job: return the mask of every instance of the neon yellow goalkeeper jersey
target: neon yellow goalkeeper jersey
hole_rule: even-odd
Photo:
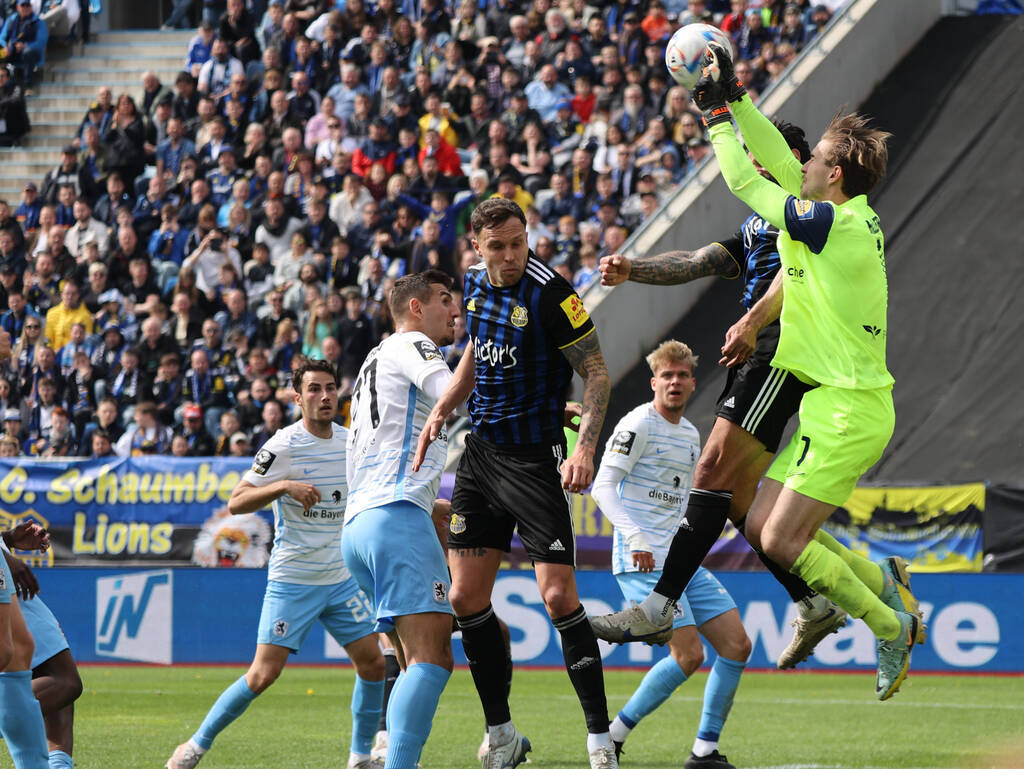
[[[878,218],[862,194],[841,204],[798,199],[802,168],[775,127],[746,98],[731,107],[747,146],[782,187],[758,176],[728,124],[717,124],[711,130],[712,141],[724,176],[731,190],[762,216],[782,230],[777,243],[782,265],[784,294],[780,338],[773,365],[789,370],[808,381],[842,388],[867,390],[891,386],[894,381],[886,366],[887,288],[883,237]]]

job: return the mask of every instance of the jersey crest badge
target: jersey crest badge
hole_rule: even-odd
[[[262,449],[255,455],[252,468],[253,472],[259,475],[265,475],[273,463],[276,459],[276,454],[265,449]]]
[[[589,319],[589,315],[584,307],[583,302],[578,295],[572,294],[561,302],[560,306],[571,324],[572,328],[577,329]]]
[[[466,521],[465,517],[459,514],[452,514],[450,518],[449,527],[452,534],[460,534],[466,531]]]
[[[610,450],[613,453],[619,453],[626,456],[630,455],[636,437],[636,433],[631,431],[620,431],[614,437]]]
[[[437,360],[441,359],[441,355],[439,350],[432,342],[420,340],[412,343],[424,361]]]
[[[521,305],[517,305],[513,309],[510,319],[513,326],[517,328],[522,328],[526,326],[528,322],[528,313],[527,308]]]
[[[466,308],[467,312],[475,312],[476,308],[475,299],[471,297],[466,304]]]

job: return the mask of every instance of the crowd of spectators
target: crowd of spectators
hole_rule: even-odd
[[[581,290],[595,278],[599,256],[615,252],[710,150],[689,94],[671,82],[663,63],[664,42],[682,22],[719,23],[733,38],[739,75],[756,96],[829,18],[829,7],[797,3],[702,0],[589,5],[583,0],[487,0],[346,2],[271,0],[254,15],[242,0],[203,0],[202,20],[173,85],[147,71],[136,96],[101,87],[57,165],[39,183],[27,182],[19,205],[0,203],[0,324],[13,338],[15,350],[0,385],[1,455],[250,455],[280,426],[296,418],[290,371],[306,355],[335,362],[346,395],[367,352],[392,329],[385,298],[395,278],[433,266],[460,278],[478,260],[467,231],[470,214],[478,203],[496,194],[516,201],[525,209],[532,251]],[[465,324],[459,323],[456,343],[445,351],[454,364],[466,343]]]

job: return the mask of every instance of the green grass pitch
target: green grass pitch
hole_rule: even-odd
[[[745,673],[720,748],[739,769],[1007,769],[1024,767],[1024,679],[1017,677],[911,675],[895,698],[882,704],[873,698],[873,674]],[[162,767],[175,746],[191,735],[218,694],[244,671],[242,667],[86,667],[81,670],[86,690],[76,705],[75,761],[80,769],[137,769]],[[351,668],[292,668],[220,736],[200,765],[205,769],[344,769],[350,732],[349,699],[353,678]],[[564,671],[519,671],[513,680],[512,713],[517,726],[533,742],[532,767],[556,769],[586,768],[583,715]],[[690,749],[699,719],[705,674],[700,672],[632,733],[621,765],[626,769],[681,767]],[[423,769],[472,769],[483,728],[482,713],[467,669],[457,669],[444,693],[422,759]],[[614,715],[642,677],[639,672],[606,672],[609,707]],[[11,765],[3,751],[0,766]]]

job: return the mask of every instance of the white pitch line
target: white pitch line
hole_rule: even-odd
[[[979,710],[1024,711],[1024,703],[1016,704],[933,702],[924,702],[907,700],[889,701],[883,706],[875,699],[856,700],[797,698],[759,698],[742,695],[737,698],[737,703],[764,705],[815,705],[845,707],[853,706],[897,708]],[[675,695],[671,697],[671,702],[689,702],[702,703],[704,697]],[[546,700],[559,699],[574,701],[578,699],[574,694],[544,696]]]

